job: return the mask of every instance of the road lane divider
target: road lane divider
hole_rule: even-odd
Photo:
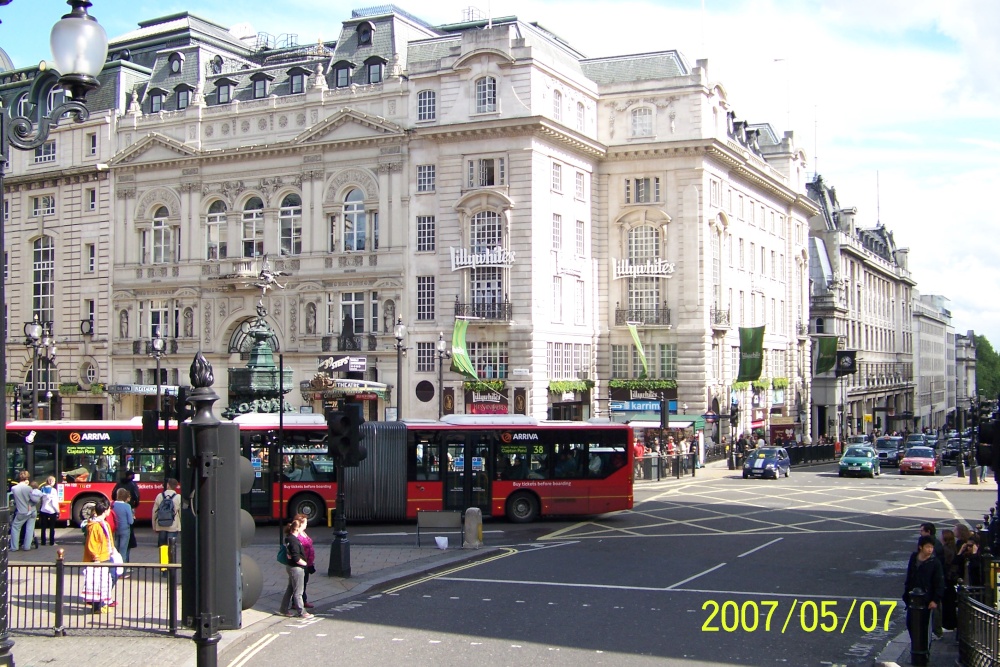
[[[252,658],[280,636],[279,634],[266,634],[248,647],[229,663],[227,667],[244,667],[249,661]]]
[[[436,579],[445,578],[450,574],[472,568],[510,556],[519,553],[518,549],[507,548],[501,548],[504,552],[484,559],[469,563],[413,580],[392,588],[385,590],[384,594],[394,594],[411,587]]]

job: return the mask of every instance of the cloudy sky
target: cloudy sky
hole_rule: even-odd
[[[894,233],[897,246],[910,248],[910,268],[921,292],[949,297],[955,330],[982,333],[1000,350],[1000,263],[993,235],[998,229],[987,194],[1000,191],[1000,39],[1000,1],[986,0],[506,0],[502,3],[479,0],[478,10],[540,23],[590,57],[670,49],[680,50],[691,63],[707,57],[710,77],[723,84],[740,119],[771,123],[780,134],[790,129],[824,179],[836,188],[841,205],[857,207],[862,226],[881,223]],[[95,0],[91,10],[112,37],[133,29],[139,21],[186,10],[229,26],[243,22],[270,34],[296,33],[300,44],[336,37],[351,9],[382,3],[334,0]],[[67,7],[57,0],[15,0],[0,10],[0,44],[20,68],[48,58],[48,30]],[[433,24],[459,22],[472,0],[411,3],[397,0],[397,5]]]

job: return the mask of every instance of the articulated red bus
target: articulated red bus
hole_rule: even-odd
[[[418,510],[461,510],[478,506],[485,516],[505,516],[513,522],[527,522],[548,515],[594,515],[633,507],[633,435],[629,426],[607,423],[547,422],[516,416],[453,415],[438,421],[369,422],[363,426],[368,457],[359,467],[346,469],[346,515],[354,520],[393,520],[415,518]],[[122,470],[133,469],[141,493],[138,519],[150,520],[152,503],[166,477],[177,477],[176,445],[145,446],[140,420],[124,421],[17,421],[8,424],[9,480],[21,469],[29,469],[37,482],[52,474],[58,480],[62,519],[79,522],[98,494],[108,497]],[[241,452],[250,459],[257,477],[243,508],[264,521],[302,513],[319,523],[336,504],[336,466],[326,447],[326,423],[321,415],[285,415],[282,430],[277,415],[240,415]],[[166,433],[168,442],[176,443],[176,429]]]

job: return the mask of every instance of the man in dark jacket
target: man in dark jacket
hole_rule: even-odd
[[[922,643],[929,639],[930,628],[928,627],[922,637],[914,637],[911,613],[928,613],[910,607],[912,592],[916,589],[921,589],[929,611],[927,620],[930,625],[930,618],[940,606],[946,585],[943,564],[934,554],[934,538],[928,535],[920,535],[917,551],[912,554],[909,561],[904,586],[903,600],[907,608],[907,627],[910,632],[911,646],[911,655],[915,664],[926,664],[929,656],[929,646]]]
[[[134,471],[130,469],[125,472],[123,477],[115,486],[112,493],[112,498],[116,498],[118,489],[123,487],[129,492],[130,496],[129,504],[134,511],[139,505],[139,489],[134,479]]]

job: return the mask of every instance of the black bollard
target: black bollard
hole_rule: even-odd
[[[926,592],[918,587],[909,592],[909,597],[906,615],[906,621],[911,643],[910,656],[911,664],[917,666],[925,666],[929,664],[929,642],[931,611],[927,606]]]

